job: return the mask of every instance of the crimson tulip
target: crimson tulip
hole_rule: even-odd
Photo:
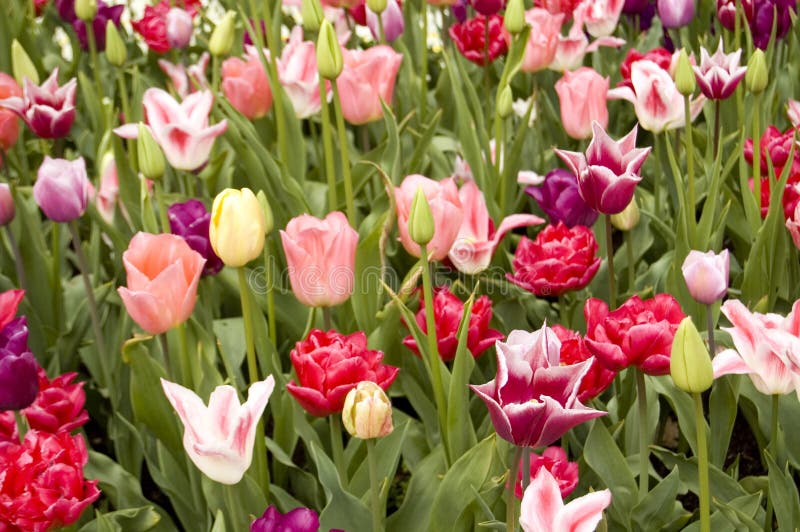
[[[577,332],[568,329],[559,324],[555,324],[552,328],[561,342],[560,356],[562,363],[569,365],[576,364],[592,358],[592,363],[589,370],[584,377],[578,392],[578,399],[585,403],[598,396],[611,385],[617,373],[604,367],[597,358],[593,358],[583,337]]]
[[[566,453],[561,447],[556,446],[552,446],[545,449],[540,455],[530,450],[530,456],[529,479],[535,479],[540,469],[544,468],[551,474],[556,481],[562,498],[567,497],[574,489],[577,486],[579,477],[579,468],[577,462],[570,462]],[[519,499],[523,498],[522,479],[524,473],[520,467],[518,472],[517,481],[515,485],[515,496]]]
[[[509,35],[503,24],[503,18],[499,15],[495,14],[490,16],[479,15],[462,23],[453,24],[449,30],[450,37],[456,45],[459,51],[465,58],[474,63],[483,66],[491,62],[508,51]],[[489,28],[488,32],[489,42],[487,47],[486,42],[486,26],[488,22]]]

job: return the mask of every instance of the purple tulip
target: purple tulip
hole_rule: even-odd
[[[31,405],[39,392],[38,375],[39,366],[34,356],[30,351],[27,344],[28,330],[25,317],[19,317],[7,324],[0,332],[0,411],[11,410],[19,410]]]
[[[0,100],[0,107],[4,107],[12,111],[20,117],[36,135],[42,138],[60,138],[68,135],[75,118],[75,104],[77,84],[77,79],[73,78],[63,86],[58,85],[58,68],[55,68],[50,76],[41,86],[37,86],[26,77],[24,78],[23,97],[13,97]]]
[[[4,184],[0,184],[0,227],[9,224],[13,219],[15,215],[15,204],[8,184],[2,183]]]
[[[167,40],[170,48],[175,49],[183,48],[189,44],[193,33],[193,22],[192,15],[183,9],[175,7],[169,10],[166,19],[166,30]]]
[[[256,519],[250,526],[250,532],[270,532],[274,531],[289,532],[318,532],[319,528],[319,518],[316,512],[307,508],[296,508],[282,515],[274,505],[270,505],[265,511],[261,518]]]
[[[688,25],[695,16],[695,5],[694,0],[657,0],[657,10],[663,26],[666,28],[677,28]]]
[[[469,0],[469,2],[476,11],[481,14],[488,17],[497,13],[505,6],[505,0]]]
[[[463,23],[467,20],[468,16],[467,7],[469,4],[468,0],[457,0],[456,3],[451,6],[451,10],[454,16],[459,23]]]
[[[619,141],[614,141],[597,122],[592,122],[593,138],[585,154],[556,149],[555,151],[570,168],[578,181],[580,195],[588,206],[604,214],[617,214],[625,209],[633,197],[636,185],[642,180],[639,171],[652,148],[635,148],[637,127]]]
[[[33,195],[36,202],[49,219],[58,222],[67,222],[77,219],[85,212],[89,197],[89,183],[83,158],[79,158],[73,161],[62,159],[54,159],[46,156],[37,173],[37,179],[33,187]]]
[[[505,342],[497,341],[497,374],[494,380],[482,385],[471,385],[472,390],[486,403],[497,434],[517,446],[539,447],[551,444],[576,425],[606,414],[584,406],[577,398],[581,382],[595,360],[591,358],[577,364],[561,366],[560,361],[560,342],[555,333],[545,325],[539,331],[529,332],[518,330],[512,331]]]
[[[544,183],[540,186],[530,186],[525,189],[526,193],[535,199],[538,205],[550,219],[551,224],[555,225],[559,222],[563,222],[567,227],[571,228],[577,225],[592,226],[598,217],[598,212],[587,205],[581,197],[576,177],[568,171],[563,169],[554,169],[545,176]]]
[[[105,36],[107,23],[110,19],[115,26],[119,27],[121,16],[124,10],[124,4],[109,6],[102,0],[97,0],[97,12],[92,22],[92,26],[98,51],[103,51],[105,48]],[[61,18],[66,22],[71,24],[77,35],[83,50],[89,50],[88,39],[85,22],[79,19],[76,15],[74,9],[75,0],[55,0],[55,5]]]
[[[776,25],[776,39],[781,39],[787,34],[792,25],[791,13],[797,13],[797,0],[752,0],[745,3],[745,9],[753,38],[754,45],[761,49],[767,49],[773,26]],[[774,20],[777,12],[777,21]]]
[[[214,252],[209,239],[209,229],[211,216],[202,202],[192,199],[185,202],[172,204],[168,209],[168,215],[171,233],[180,236],[186,241],[190,248],[199,253],[206,261],[202,275],[208,276],[217,274],[223,268],[223,262]]]
[[[386,8],[380,16],[383,22],[384,34],[387,42],[392,42],[400,36],[404,30],[404,22],[402,9],[397,0],[388,0]],[[380,31],[378,21],[378,15],[373,12],[366,6],[366,14],[367,24],[376,40],[380,38]]]
[[[622,10],[632,21],[635,16],[638,23],[638,31],[646,31],[651,27],[653,19],[656,13],[656,7],[655,0],[626,0]]]

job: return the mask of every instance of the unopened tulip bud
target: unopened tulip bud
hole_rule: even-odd
[[[523,0],[510,0],[506,6],[504,18],[504,24],[507,30],[513,35],[519,34],[524,28],[526,24],[525,15],[525,8]]]
[[[497,102],[497,112],[500,117],[503,118],[510,116],[513,111],[513,95],[510,88],[507,84],[501,90],[498,95]]]
[[[74,4],[75,15],[81,20],[88,23],[94,19],[98,9],[97,2],[96,0],[76,0]]]
[[[303,28],[307,31],[312,32],[318,32],[324,16],[319,0],[302,0],[301,7],[301,16]]]
[[[234,11],[228,11],[214,29],[209,40],[209,50],[211,54],[218,57],[227,55],[230,51],[233,45],[234,40],[235,20],[236,15]]]
[[[259,203],[261,207],[264,217],[265,234],[269,234],[273,230],[274,226],[274,218],[272,210],[265,193],[260,189],[256,196]]]
[[[184,48],[190,43],[194,28],[192,16],[186,10],[176,7],[169,10],[166,19],[166,28],[167,42],[171,48]]]
[[[630,231],[638,225],[640,218],[640,212],[634,196],[631,201],[625,209],[620,213],[611,215],[611,221],[613,226],[619,230],[624,231]]]
[[[388,0],[367,0],[366,3],[369,10],[376,14],[380,15],[386,8],[388,4]]]
[[[109,63],[117,67],[121,67],[127,61],[127,50],[124,42],[122,39],[116,26],[112,20],[108,20],[106,27],[106,45],[105,52]]]
[[[710,388],[714,380],[712,364],[706,347],[698,331],[690,317],[686,317],[681,322],[675,334],[670,355],[670,372],[675,385],[679,388],[690,393],[700,393]]]
[[[748,62],[747,68],[747,72],[745,76],[745,84],[749,91],[755,94],[759,94],[765,90],[769,80],[769,76],[764,53],[761,49],[756,49]]]
[[[24,86],[24,79],[27,78],[35,85],[39,85],[39,78],[38,73],[32,61],[21,44],[15,38],[11,44],[12,62],[12,72],[15,79],[20,86]]]
[[[262,208],[254,193],[248,187],[240,190],[228,188],[219,193],[213,201],[209,231],[209,239],[215,252],[227,266],[238,267],[243,266],[260,255],[264,246],[266,227]]]
[[[13,219],[15,215],[15,206],[9,185],[3,182],[0,186],[0,226],[4,226],[10,223]]]
[[[727,292],[729,277],[729,254],[727,249],[718,254],[711,251],[704,253],[692,249],[687,256],[682,266],[682,272],[691,296],[699,302],[708,305],[712,304],[722,299]]]
[[[165,169],[165,161],[163,153],[160,147],[153,137],[149,130],[145,125],[140,123],[138,129],[137,150],[138,164],[140,172],[147,178],[153,180],[157,180],[164,176]]]
[[[412,241],[421,246],[426,245],[432,240],[435,232],[435,224],[432,212],[429,204],[422,188],[420,186],[417,190],[409,212],[408,227],[409,235]]]
[[[696,88],[696,83],[695,74],[693,70],[687,54],[685,48],[680,50],[675,73],[675,82],[679,93],[685,96],[689,96],[693,94]]]
[[[331,23],[327,20],[323,20],[320,26],[319,34],[316,47],[317,64],[319,73],[324,79],[332,80],[337,78],[340,74],[343,68],[343,58],[337,35]]]
[[[362,381],[346,395],[342,415],[343,426],[352,436],[362,439],[371,439],[388,436],[393,430],[391,403],[383,390],[376,383],[369,381]]]

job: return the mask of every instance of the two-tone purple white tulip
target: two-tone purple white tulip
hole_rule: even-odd
[[[729,253],[727,249],[717,254],[711,251],[705,253],[695,250],[690,251],[682,266],[682,272],[691,296],[697,301],[706,305],[710,305],[722,299],[727,292],[729,276]]]
[[[731,96],[747,72],[747,66],[740,66],[741,49],[729,54],[724,53],[722,38],[716,51],[712,56],[706,49],[701,47],[701,62],[699,66],[693,66],[698,86],[706,97],[713,100],[723,100]]]
[[[50,76],[45,82],[38,86],[26,77],[24,80],[23,97],[12,97],[0,100],[0,107],[4,107],[12,111],[19,116],[38,137],[51,139],[64,137],[68,135],[76,116],[75,106],[77,83],[77,79],[73,78],[61,87],[58,82],[58,68],[55,68]]]
[[[82,157],[72,161],[61,159],[54,159],[46,156],[37,173],[37,179],[33,187],[33,195],[36,202],[48,218],[56,222],[69,222],[82,216],[88,205],[90,184],[86,170],[85,162]]]

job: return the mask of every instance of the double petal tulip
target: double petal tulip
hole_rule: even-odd
[[[215,139],[227,130],[227,120],[209,126],[209,115],[213,102],[213,94],[209,91],[203,91],[190,94],[180,103],[162,89],[151,88],[144,92],[143,105],[150,132],[163,151],[168,161],[175,169],[193,171],[203,166],[208,160]],[[127,124],[113,130],[121,137],[129,139],[138,138],[138,124]]]
[[[562,364],[572,365],[592,358],[592,354],[582,336],[578,332],[569,330],[558,324],[554,324],[553,330],[561,342],[560,356]],[[598,396],[611,385],[617,373],[604,367],[597,358],[593,358],[590,368],[581,383],[578,394],[578,399],[585,403]]]
[[[46,156],[38,170],[37,179],[33,188],[33,194],[36,202],[48,218],[57,222],[67,222],[77,219],[85,212],[89,198],[89,189],[90,183],[87,176],[85,163],[82,157],[72,161],[61,159],[54,159]]]
[[[127,275],[127,287],[119,287],[118,292],[129,314],[140,327],[150,334],[160,334],[188,320],[194,308],[200,276],[206,261],[200,254],[190,248],[184,239],[176,235],[166,234],[157,235],[139,232],[131,240],[128,248],[122,256]]]
[[[301,26],[295,26],[292,30],[288,43],[283,47],[281,55],[276,61],[279,81],[292,103],[297,118],[307,118],[314,115],[320,111],[321,107],[319,77],[316,61],[315,42],[303,40],[303,30]]]
[[[276,506],[270,505],[264,512],[262,516],[254,521],[250,526],[250,532],[273,532],[277,531],[294,532],[318,532],[320,526],[318,513],[311,509],[302,507],[296,508],[284,514],[280,513]]]
[[[527,43],[521,67],[521,71],[532,73],[548,68],[555,56],[559,40],[561,28],[565,17],[563,13],[553,14],[545,9],[535,7],[525,12],[525,20],[531,27],[530,36]]]
[[[38,137],[51,139],[65,137],[69,132],[75,119],[75,104],[77,84],[77,79],[73,78],[61,87],[58,83],[58,68],[55,68],[49,78],[39,87],[25,77],[22,97],[13,96],[0,100],[0,107],[4,107],[12,111],[19,116]]]
[[[186,241],[190,248],[199,253],[206,261],[203,270],[203,276],[215,275],[222,269],[223,263],[214,251],[209,238],[209,232],[211,216],[202,202],[193,198],[185,202],[172,204],[167,211],[171,232],[181,237]]]
[[[16,143],[19,133],[19,122],[16,114],[8,109],[0,106],[0,165],[2,165],[2,152],[8,151]],[[22,96],[22,91],[14,78],[4,72],[0,72],[0,101],[10,98]]]
[[[579,478],[579,467],[577,462],[570,462],[566,453],[561,447],[556,446],[552,446],[545,449],[541,455],[534,452],[530,451],[530,465],[528,474],[531,481],[536,478],[540,469],[546,469],[556,481],[562,498],[567,497],[574,489],[577,486]],[[515,496],[520,499],[523,497],[522,480],[524,472],[520,466],[518,473],[517,482],[515,485]]]
[[[540,532],[591,531],[595,529],[603,516],[603,511],[611,504],[611,492],[607,489],[591,493],[575,499],[565,505],[560,491],[558,482],[547,469],[541,468],[536,476],[526,490],[521,505],[520,524],[524,532]]]
[[[447,178],[438,182],[417,174],[406,176],[400,187],[395,187],[395,196],[399,234],[401,242],[408,253],[416,257],[420,257],[420,248],[411,238],[408,227],[409,214],[414,197],[418,188],[422,188],[433,215],[435,230],[433,239],[427,245],[429,260],[442,260],[449,252],[458,235],[463,217],[463,212],[458,190],[453,179]]]
[[[548,217],[553,225],[563,222],[569,228],[579,225],[591,227],[598,217],[598,212],[587,205],[580,194],[577,177],[565,169],[554,169],[546,175],[541,186],[528,186],[524,191],[533,198]]]
[[[525,214],[515,214],[504,218],[495,232],[494,225],[489,215],[484,196],[474,181],[466,181],[459,191],[459,197],[464,215],[457,237],[448,254],[449,259],[460,272],[474,275],[486,269],[491,261],[495,249],[506,233],[516,228],[541,224],[544,220],[535,215]]]
[[[229,267],[241,267],[260,255],[264,247],[265,235],[267,227],[264,212],[256,197],[250,189],[246,188],[240,190],[228,188],[224,190],[217,195],[213,203],[209,228],[209,239],[214,252]]]
[[[608,126],[607,94],[609,89],[609,79],[603,77],[593,69],[588,67],[582,67],[574,71],[565,71],[562,78],[556,82],[555,89],[559,98],[562,125],[569,136],[575,139],[585,139],[592,135],[592,123],[596,121],[604,130]]]
[[[469,386],[487,405],[494,428],[499,436],[518,446],[537,447],[549,445],[575,426],[606,414],[586,407],[576,398],[582,381],[593,361],[589,360],[570,366],[562,366],[560,362],[560,343],[555,334],[546,325],[539,330],[534,332],[516,330],[511,332],[505,342],[497,341],[497,375],[493,380],[481,385]]]
[[[721,100],[730,97],[746,74],[747,67],[739,65],[742,50],[740,49],[730,54],[724,54],[722,38],[719,40],[718,50],[711,56],[706,49],[701,46],[701,65],[693,67],[699,88],[706,97],[713,100]]]
[[[299,301],[306,305],[314,307],[329,307],[344,303],[350,296],[354,288],[355,256],[358,239],[358,232],[350,226],[345,215],[339,211],[330,213],[325,219],[319,219],[309,215],[302,215],[292,219],[280,233],[287,262],[292,290]]]
[[[132,27],[144,40],[150,50],[160,54],[168,52],[172,47],[169,34],[169,15],[174,2],[167,0],[162,0],[154,5],[146,5],[142,18],[137,21],[132,21]],[[184,8],[187,14],[194,17],[201,7],[201,0],[184,0],[180,3]]]
[[[593,138],[585,154],[560,150],[555,150],[577,178],[581,196],[588,206],[604,214],[616,214],[622,212],[632,200],[636,186],[641,180],[639,172],[651,148],[635,148],[637,127],[619,141],[614,141],[597,122],[592,124]]]
[[[255,49],[250,48],[245,59],[234,57],[226,59],[222,65],[222,80],[221,87],[225,96],[234,108],[250,120],[260,118],[266,115],[272,104],[272,94],[266,71]]]
[[[344,67],[336,82],[339,86],[342,112],[345,120],[356,126],[380,119],[383,115],[382,101],[387,105],[391,104],[397,75],[403,56],[387,45],[379,45],[365,50],[342,50]]]
[[[184,426],[183,445],[190,459],[210,479],[225,484],[235,484],[240,481],[251,464],[258,423],[274,388],[274,378],[270,375],[263,381],[253,383],[249,388],[247,401],[241,405],[235,388],[227,385],[218,386],[210,395],[208,406],[192,391],[177,384],[161,379],[161,383],[165,394]]]
[[[43,369],[39,368],[38,378],[39,392],[34,402],[22,412],[32,430],[39,430],[51,433],[70,432],[84,425],[89,419],[88,412],[84,409],[85,401],[84,382],[72,382],[79,374],[70,372],[58,376],[50,380]]]
[[[710,305],[722,299],[727,292],[729,275],[729,254],[727,249],[718,254],[711,251],[705,253],[695,250],[689,252],[682,266],[682,272],[690,293],[695,300],[706,305]]]
[[[503,18],[496,14],[488,17],[479,15],[462,23],[453,24],[449,30],[449,34],[461,54],[470,61],[480,66],[493,62],[496,58],[507,53],[510,37],[503,23]],[[489,39],[488,46],[486,42],[487,35]],[[488,33],[486,28],[488,23]]]

